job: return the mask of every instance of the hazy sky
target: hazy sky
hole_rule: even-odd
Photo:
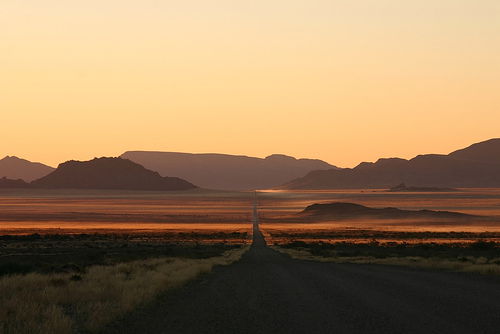
[[[126,150],[154,150],[242,154],[262,157],[272,153],[283,153],[301,157],[320,158],[344,167],[356,165],[360,161],[392,156],[411,157],[420,153],[445,153],[472,143],[500,135],[500,0],[276,0],[228,1],[184,0],[0,0],[0,155],[14,155],[54,165],[65,160],[119,155]]]

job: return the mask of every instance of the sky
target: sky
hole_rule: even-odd
[[[0,5],[0,156],[14,155],[54,166],[69,159],[85,160],[100,156],[116,156],[128,150],[153,150],[201,153],[212,152],[264,157],[274,153],[321,159],[342,167],[352,167],[363,161],[373,161],[380,157],[410,157],[426,153],[448,153],[476,142],[500,136],[500,0],[306,0],[255,0],[251,1],[207,0],[1,0]]]

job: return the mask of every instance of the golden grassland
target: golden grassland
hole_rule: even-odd
[[[377,264],[388,265],[407,266],[425,269],[435,269],[462,272],[473,272],[483,274],[487,274],[500,275],[500,257],[489,259],[485,257],[477,257],[469,256],[458,259],[435,257],[428,257],[412,256],[396,257],[396,256],[381,258],[370,256],[319,256],[311,254],[307,249],[294,248],[286,248],[275,245],[269,246],[277,251],[290,256],[295,259],[323,262],[363,264]]]
[[[266,224],[262,231],[267,243],[270,247],[295,259],[323,262],[360,264],[375,264],[405,266],[427,269],[434,269],[461,272],[472,272],[484,274],[500,275],[499,232],[432,232],[371,230],[355,229],[357,230],[329,229],[290,229],[286,226]]]
[[[32,273],[24,275],[14,275],[0,278],[0,332],[7,334],[52,334],[80,332],[95,333],[112,321],[139,306],[152,300],[164,291],[177,287],[184,283],[212,270],[216,265],[228,265],[239,260],[249,246],[227,251],[220,256],[205,259],[159,258],[141,260],[107,266],[92,266],[80,275],[68,273],[58,273],[48,274]]]

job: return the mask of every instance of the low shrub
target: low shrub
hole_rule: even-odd
[[[12,275],[0,278],[0,332],[7,334],[60,334],[78,332],[96,332],[112,320],[132,310],[139,305],[150,301],[164,291],[177,286],[203,273],[210,272],[215,265],[227,265],[238,260],[248,248],[244,247],[227,251],[221,256],[203,259],[167,258],[148,259],[106,266],[101,265],[88,267],[84,273],[77,274],[65,273],[54,273],[50,274],[32,273],[24,275]]]

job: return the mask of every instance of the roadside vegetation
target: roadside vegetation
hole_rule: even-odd
[[[154,258],[123,263],[107,266],[90,266],[82,274],[66,273],[55,273],[49,274],[31,273],[24,275],[8,275],[0,279],[0,320],[2,332],[7,334],[68,333],[95,333],[108,323],[139,306],[152,300],[161,293],[184,283],[212,270],[216,265],[228,265],[240,259],[248,246],[225,251],[221,256],[202,259],[174,258]]]
[[[210,271],[217,265],[228,265],[240,259],[249,246],[251,234],[245,233],[217,233],[204,234],[188,233],[171,235],[145,234],[123,235],[56,235],[0,236],[0,333],[11,334],[36,334],[97,333],[107,324],[139,306],[152,301],[158,295]]]
[[[423,232],[400,233],[399,240],[395,240],[397,232],[369,232],[371,236],[375,233],[379,239],[368,240],[360,231],[356,231],[356,236],[346,240],[346,234],[340,233],[342,241],[335,239],[325,239],[325,233],[318,239],[311,233],[289,234],[285,232],[273,233],[266,233],[266,238],[271,247],[294,258],[308,260],[324,262],[366,264],[377,264],[409,266],[423,268],[500,275],[500,242],[490,240],[498,237],[497,233],[445,233]],[[470,241],[471,237],[476,240]]]
[[[219,256],[224,252],[251,241],[251,236],[249,232],[202,231],[198,232],[127,233],[59,234],[0,235],[0,276],[14,274],[25,274],[33,272],[42,273],[82,273],[88,266],[99,265],[112,265],[117,263],[161,257],[203,258]]]

